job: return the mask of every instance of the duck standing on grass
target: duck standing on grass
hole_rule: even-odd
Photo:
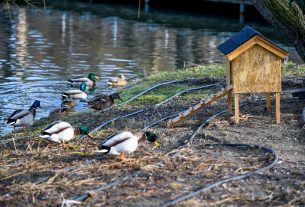
[[[36,110],[39,106],[40,108],[40,101],[36,100],[34,102],[28,110],[19,109],[14,111],[8,118],[7,124],[15,126],[14,127],[14,131],[15,129],[15,127],[24,127],[32,125],[35,117],[36,115]]]
[[[107,82],[109,86],[125,86],[127,83],[125,76],[122,74],[117,78],[113,78],[111,79]]]
[[[89,133],[89,128],[86,126],[80,126],[79,128],[75,129],[67,122],[61,121],[56,121],[54,122],[48,126],[41,132],[40,137],[52,142],[61,143],[65,149],[66,148],[70,145],[66,144],[68,142],[76,136],[81,134],[86,135],[90,137],[92,137]]]
[[[82,100],[86,101],[87,100],[87,96],[88,96],[86,92],[86,85],[85,83],[81,83],[80,86],[80,90],[69,90],[62,93],[61,94],[62,98],[64,101],[67,100]]]
[[[79,84],[83,82],[88,86],[91,87],[95,87],[96,83],[96,79],[97,80],[100,78],[93,73],[89,73],[88,76],[89,77],[77,78],[67,80],[69,84]]]
[[[107,108],[113,105],[115,99],[121,99],[119,100],[123,101],[119,95],[118,93],[114,93],[110,95],[101,94],[94,97],[89,101],[88,102],[88,106],[93,109],[98,110],[102,110]]]
[[[146,140],[153,143],[157,146],[158,146],[157,140],[157,136],[154,132],[148,131],[139,136],[135,136],[135,135],[128,131],[124,131],[110,136],[103,141],[99,147],[98,153],[99,152],[105,154],[116,155],[120,155],[120,159],[123,160],[125,159],[125,154],[128,153],[128,154],[133,152],[137,149],[139,142],[143,142]]]

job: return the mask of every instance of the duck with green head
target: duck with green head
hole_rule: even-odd
[[[83,125],[76,129],[71,126],[72,125],[67,122],[61,121],[58,121],[54,122],[48,126],[41,132],[40,137],[46,139],[51,142],[60,143],[62,144],[64,148],[68,147],[68,144],[65,144],[68,142],[78,135],[86,135],[90,137],[92,137],[89,132],[89,128],[87,126],[83,126]]]
[[[14,127],[14,131],[15,129],[15,127],[24,127],[32,125],[34,121],[36,114],[36,109],[40,107],[40,101],[36,100],[34,102],[28,110],[20,109],[15,110],[8,118],[7,124],[15,126]]]
[[[83,82],[89,87],[95,87],[96,83],[96,79],[97,80],[100,78],[93,73],[89,73],[88,76],[89,77],[75,78],[67,80],[69,84],[79,84]]]
[[[87,88],[85,83],[81,83],[80,86],[80,90],[69,90],[62,93],[61,94],[62,98],[64,101],[67,100],[71,101],[72,100],[82,100],[86,101],[88,96],[86,92],[86,90]]]
[[[99,147],[98,153],[99,152],[105,154],[116,155],[120,155],[120,159],[123,160],[125,159],[125,154],[127,153],[128,154],[134,152],[137,148],[139,144],[139,142],[145,142],[145,140],[155,144],[157,146],[159,145],[157,141],[157,136],[154,132],[148,131],[144,132],[144,133],[139,135],[135,135],[128,131],[124,131],[110,136],[103,141]]]
[[[97,95],[90,100],[88,102],[88,106],[93,109],[98,110],[102,110],[108,108],[114,104],[114,100],[117,99],[123,101],[118,93],[114,93],[110,95],[101,94]]]

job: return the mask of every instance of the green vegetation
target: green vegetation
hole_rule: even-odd
[[[194,78],[214,77],[215,78],[224,78],[225,72],[225,67],[222,65],[212,65],[208,66],[199,66],[191,68],[181,69],[176,70],[178,71],[170,72],[163,72],[151,75],[150,77],[142,79],[141,81],[134,84],[130,87],[128,89],[124,89],[121,93],[121,97],[125,100],[127,100],[140,93],[146,89],[155,85],[159,83],[168,81],[173,80],[182,80]],[[180,92],[189,88],[192,86],[177,84],[174,87],[170,85],[158,88],[140,97],[136,100],[130,104],[137,105],[144,100],[147,102],[159,102],[176,93]],[[192,99],[191,95],[189,95],[187,99]]]
[[[224,80],[225,76],[225,66],[221,65],[213,65],[209,66],[201,66],[190,68],[182,69],[172,72],[161,72],[150,76],[141,80],[122,90],[120,95],[125,102],[136,95],[153,86],[160,83],[173,80],[184,80],[194,78],[203,78],[210,77],[222,79]],[[70,123],[75,126],[86,125],[92,129],[97,125],[115,117],[111,113],[107,113],[107,117],[103,117],[106,113],[98,113],[92,110],[87,110],[89,111],[75,113],[68,115],[62,115],[45,118],[38,121],[32,126],[30,131],[25,136],[37,137],[40,133],[42,129],[52,122],[59,119]],[[178,84],[172,84],[159,87],[139,97],[128,104],[121,107],[121,109],[128,111],[131,107],[144,107],[151,106],[160,102],[175,94],[190,88],[197,87],[199,86],[186,83],[180,83]],[[297,77],[305,75],[305,65],[297,65],[291,62],[289,62],[283,66],[283,77],[293,76],[297,76]],[[182,95],[178,100],[185,101],[189,101],[202,99],[206,98],[215,92],[208,89],[195,91]],[[116,100],[117,105],[122,102]]]
[[[288,62],[288,63],[283,65],[282,71],[283,77],[300,77],[305,75],[305,65],[298,65],[292,62]]]

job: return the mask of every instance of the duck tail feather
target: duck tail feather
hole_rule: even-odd
[[[12,119],[8,119],[7,124],[10,125],[14,125],[15,124],[17,120]]]

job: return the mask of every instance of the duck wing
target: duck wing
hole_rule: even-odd
[[[69,90],[64,92],[63,93],[63,94],[70,95],[82,94],[84,92],[80,90]]]
[[[72,127],[69,123],[61,121],[58,121],[54,122],[48,126],[43,130],[42,134],[46,134],[50,135],[53,134],[57,134],[64,130],[69,128]]]
[[[11,123],[17,121],[15,120],[20,119],[30,114],[31,112],[27,110],[19,109],[17,110],[15,110],[8,118],[8,122],[6,123]]]
[[[127,140],[128,139],[135,137],[131,132],[123,131],[125,132],[119,132],[121,133],[114,134],[108,137],[103,141],[101,145],[108,146],[108,147],[112,147]]]
[[[89,79],[85,77],[81,77],[83,78],[75,78],[67,80],[68,82],[72,83],[87,82],[89,81]]]
[[[97,95],[90,100],[88,102],[89,105],[94,103],[97,102],[106,102],[109,98],[110,97],[104,94],[100,94],[98,95]]]

